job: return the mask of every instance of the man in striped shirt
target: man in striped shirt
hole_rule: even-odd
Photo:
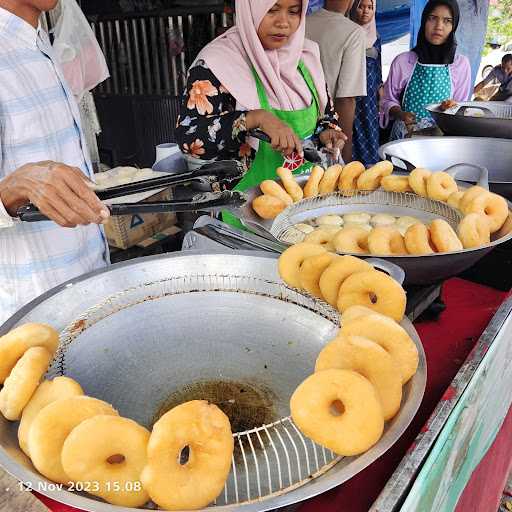
[[[0,0],[0,325],[24,305],[46,291],[75,277],[108,265],[108,247],[100,224],[108,218],[109,212],[90,188],[93,172],[81,127],[78,107],[55,59],[46,33],[39,27],[40,14],[55,7],[57,0]],[[54,222],[24,223],[15,218],[17,208],[28,203],[33,203]]]

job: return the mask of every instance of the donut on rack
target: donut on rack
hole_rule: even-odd
[[[333,261],[336,257],[334,254],[327,252],[319,255],[306,258],[300,268],[299,273],[301,288],[312,295],[321,299],[323,298],[319,283],[321,276],[323,273]]]
[[[260,185],[260,189],[262,192],[264,194],[275,197],[281,201],[287,206],[293,204],[293,200],[291,196],[276,182],[272,180],[264,180]]]
[[[341,173],[343,169],[342,165],[337,164],[332,166],[331,166],[326,170],[324,175],[319,185],[319,195],[323,195],[331,193],[337,190],[338,181]]]
[[[458,235],[465,249],[469,249],[481,247],[490,244],[490,232],[489,221],[487,217],[478,213],[470,213],[463,218],[458,227]]]
[[[446,202],[452,193],[458,192],[458,187],[453,177],[451,177],[447,172],[434,172],[427,179],[426,185],[427,191],[427,196],[431,199]]]
[[[474,199],[480,195],[488,193],[488,190],[480,186],[475,185],[471,187],[465,191],[459,202],[459,209],[465,214],[470,212],[465,211],[469,205]]]
[[[290,247],[283,252],[279,258],[278,263],[278,271],[280,276],[287,285],[299,289],[301,288],[300,271],[302,265],[307,258],[324,254],[327,252],[325,248],[317,244],[303,242]]]
[[[463,191],[456,191],[458,192],[453,192],[448,198],[446,202],[450,206],[455,209],[460,209],[460,202],[465,192]]]
[[[276,171],[277,175],[281,178],[282,183],[286,191],[292,198],[295,203],[303,199],[304,195],[302,188],[297,183],[293,174],[291,170],[284,167],[279,167]]]
[[[360,175],[366,170],[364,166],[361,162],[354,161],[344,166],[339,179],[338,188],[342,195],[346,196],[350,196],[354,195],[357,190],[357,181]]]
[[[432,242],[438,252],[455,252],[463,249],[463,245],[455,232],[449,224],[444,219],[435,219],[430,226],[430,231]]]
[[[319,185],[325,173],[324,169],[320,166],[315,166],[312,171],[310,176],[304,188],[304,198],[308,198],[315,197],[319,195]]]
[[[404,238],[406,247],[409,254],[414,255],[421,255],[434,254],[435,250],[431,239],[431,235],[428,227],[421,223],[414,224],[407,229]]]
[[[490,234],[497,232],[504,224],[509,214],[509,209],[506,200],[502,197],[493,193],[488,192],[484,194],[480,194],[467,204],[465,208],[465,213],[477,213],[486,216],[489,223]]]
[[[381,183],[382,188],[386,191],[391,192],[404,193],[413,191],[409,183],[409,178],[406,176],[397,176],[389,175],[382,178]]]
[[[286,204],[278,198],[274,196],[264,194],[255,198],[252,203],[252,207],[255,212],[262,218],[267,220],[271,220],[277,217],[282,211],[286,209]]]
[[[388,161],[381,161],[369,169],[362,173],[359,177],[357,181],[357,189],[364,191],[372,191],[377,189],[381,185],[381,181],[385,176],[389,176],[393,171],[393,164]]]
[[[421,168],[415,168],[409,175],[409,183],[414,192],[418,195],[422,197],[428,197],[427,186],[427,180],[432,174],[431,172],[425,169]]]
[[[338,231],[333,238],[332,243],[336,252],[342,253],[363,254],[368,253],[368,231],[361,227],[345,227]]]
[[[403,255],[407,254],[403,236],[400,233],[398,229],[390,226],[380,226],[373,229],[368,236],[368,247],[371,254],[380,255]]]

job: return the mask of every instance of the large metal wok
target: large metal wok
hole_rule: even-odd
[[[150,427],[160,414],[177,403],[195,398],[203,398],[232,408],[231,423],[236,432],[232,472],[214,510],[264,511],[295,503],[323,492],[344,482],[373,462],[394,444],[412,420],[422,400],[426,379],[425,355],[416,331],[406,318],[402,323],[416,343],[420,354],[419,371],[405,387],[402,407],[398,415],[386,425],[384,436],[371,450],[358,457],[340,458],[301,435],[289,417],[289,399],[296,386],[313,371],[316,357],[325,344],[337,334],[340,314],[326,304],[287,288],[277,275],[277,260],[266,253],[210,254],[182,253],[143,259],[96,272],[56,288],[29,304],[2,326],[0,335],[22,322],[47,322],[61,331],[61,345],[48,376],[65,374],[78,380],[87,394],[111,402],[120,413]],[[58,501],[89,511],[118,512],[133,510],[109,505],[98,499],[52,487],[34,468],[18,447],[16,424],[0,418],[0,465],[22,482]]]

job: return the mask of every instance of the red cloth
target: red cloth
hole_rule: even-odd
[[[441,398],[474,345],[498,308],[508,295],[505,293],[460,279],[456,278],[448,280],[444,285],[442,298],[447,307],[437,322],[427,322],[416,325],[424,346],[427,360],[428,376],[425,394],[420,410],[406,432],[389,451],[365,470],[344,484],[329,492],[305,502],[300,508],[300,512],[321,512],[339,511],[342,507],[344,512],[367,512],[400,462]],[[74,512],[77,510],[37,495],[53,512]]]

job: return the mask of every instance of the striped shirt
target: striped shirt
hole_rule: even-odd
[[[80,168],[89,178],[94,177],[81,126],[78,107],[54,58],[48,36],[41,28],[37,30],[20,18],[0,7],[0,180],[27,163],[51,160]],[[108,265],[108,247],[101,228],[95,225],[71,229],[63,228],[52,222],[24,223],[11,219],[0,200],[0,325],[25,304],[46,291],[75,277]]]

